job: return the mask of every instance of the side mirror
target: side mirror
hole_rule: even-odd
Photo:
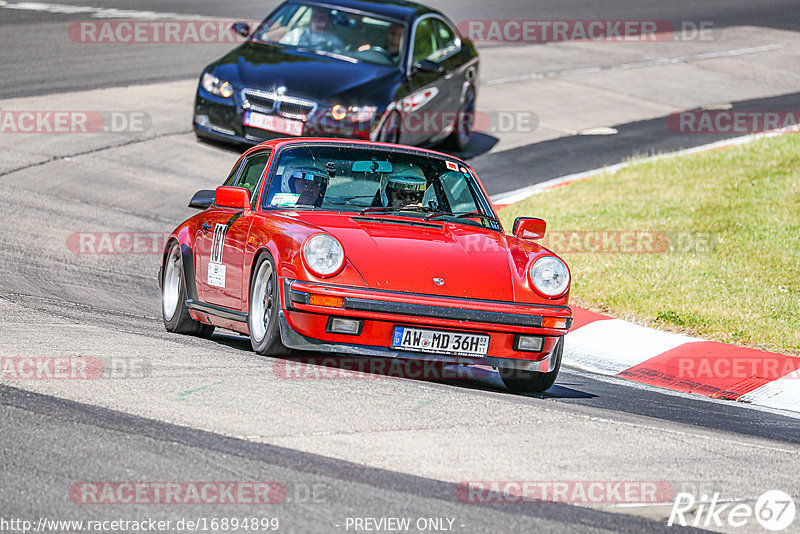
[[[444,72],[444,68],[440,65],[432,61],[424,59],[414,65],[412,70],[412,74],[419,72],[426,73],[434,73],[439,74]]]
[[[238,209],[246,211],[250,209],[250,195],[248,189],[240,187],[233,187],[221,186],[216,188],[214,202],[218,207]]]
[[[187,207],[204,210],[210,207],[214,200],[215,195],[215,191],[211,190],[200,190],[195,193],[189,203]]]
[[[513,235],[521,239],[534,240],[541,239],[545,236],[546,230],[546,222],[540,218],[519,217],[515,219],[513,226]]]
[[[231,26],[231,30],[240,35],[244,37],[248,37],[251,32],[249,24],[242,22],[236,22]]]

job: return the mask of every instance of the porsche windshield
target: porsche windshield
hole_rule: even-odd
[[[263,208],[318,209],[359,212],[363,214],[396,214],[440,220],[453,220],[500,229],[499,224],[491,210],[489,202],[468,169],[460,164],[437,157],[414,153],[378,149],[312,145],[285,149],[280,153],[269,187],[262,204]]]
[[[362,61],[381,65],[397,67],[401,62],[405,37],[405,25],[372,15],[359,14],[339,9],[334,9],[322,6],[291,3],[283,6],[276,13],[261,24],[254,34],[253,40],[260,43],[276,44],[308,50],[318,54],[353,62]]]

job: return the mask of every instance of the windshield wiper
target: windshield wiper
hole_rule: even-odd
[[[376,206],[372,207],[367,207],[359,211],[359,214],[386,212],[400,212],[405,211],[425,213],[435,212],[431,215],[441,214],[441,212],[432,208],[421,206],[405,206],[401,207],[383,206]]]
[[[312,51],[316,54],[353,63],[358,63],[358,61],[354,58],[340,54],[323,50],[317,49]]]
[[[425,217],[425,220],[429,220],[447,216],[457,218],[479,218],[498,223],[500,222],[497,218],[491,215],[488,215],[478,211],[471,211],[473,212],[455,213],[450,213],[444,212],[434,213],[429,215]]]

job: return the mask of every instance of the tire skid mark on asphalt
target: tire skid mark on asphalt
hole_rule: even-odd
[[[175,137],[183,135],[191,134],[192,130],[185,130],[174,132],[166,132],[142,138],[131,139],[110,145],[103,146],[83,151],[80,151],[68,154],[55,156],[51,156],[44,160],[27,164],[16,168],[0,171],[0,178],[22,171],[46,165],[58,161],[97,153],[133,145],[162,138]]]
[[[557,78],[576,75],[597,73],[614,70],[627,70],[696,62],[699,61],[755,54],[778,50],[788,47],[787,43],[776,43],[769,45],[697,54],[672,58],[663,58],[624,63],[542,72],[538,72],[508,77],[499,78],[485,81],[485,85],[492,86],[521,81],[538,79]]]
[[[102,19],[123,18],[146,20],[176,19],[183,20],[207,20],[211,18],[198,15],[151,11],[96,7],[92,6],[80,6],[63,4],[36,2],[21,2],[9,3],[5,1],[0,2],[0,8],[16,10],[31,11],[67,15],[82,15],[87,14],[94,18]]]

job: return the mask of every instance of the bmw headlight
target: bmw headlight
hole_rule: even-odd
[[[234,92],[233,86],[229,82],[221,80],[217,77],[210,73],[208,71],[202,75],[201,84],[204,90],[212,94],[226,98],[230,98]]]
[[[565,293],[569,287],[570,279],[569,271],[565,263],[555,256],[544,256],[535,261],[530,268],[530,278],[537,291],[546,297],[555,298]]]
[[[303,257],[308,268],[315,274],[322,277],[330,276],[339,272],[344,264],[344,253],[343,248],[339,241],[327,234],[316,234],[308,239],[303,246],[302,251]]]
[[[374,106],[352,106],[346,107],[340,104],[335,104],[331,110],[331,116],[337,120],[342,120],[346,119],[351,122],[362,123],[371,121],[375,115],[377,108]]]

